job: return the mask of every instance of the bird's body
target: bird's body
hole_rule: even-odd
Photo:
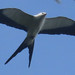
[[[21,29],[27,32],[27,36],[23,42],[19,47],[13,54],[6,62],[5,64],[6,64],[14,57],[20,52],[27,47],[28,47],[29,51],[29,68],[30,66],[32,57],[34,45],[34,41],[36,36],[38,35],[36,34],[64,34],[75,35],[75,21],[72,20],[65,17],[48,18],[45,18],[46,14],[47,13],[43,12],[33,16],[23,12],[23,11],[20,10],[15,8],[7,8],[5,9],[0,9],[0,23],[6,24],[6,25],[20,29]]]

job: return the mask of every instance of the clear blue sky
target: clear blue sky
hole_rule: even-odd
[[[26,32],[23,31],[18,29],[12,28],[2,24],[0,24],[0,75],[75,75],[75,36],[63,35],[38,35],[36,38],[35,43],[33,56],[31,66],[32,67],[28,68],[28,61],[29,63],[28,56],[28,49],[25,49],[14,58],[6,65],[4,65],[5,62],[19,46],[22,42],[26,36]],[[32,15],[38,14],[40,12],[46,12],[47,14],[46,18],[47,17],[51,17],[64,16],[72,19],[75,20],[75,1],[73,0],[62,0],[62,3],[60,4],[57,3],[53,0],[0,0],[0,9],[5,8],[18,8],[22,10],[27,13],[31,14]]]

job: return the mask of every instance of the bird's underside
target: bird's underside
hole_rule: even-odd
[[[24,49],[28,47],[29,51],[29,68],[30,66],[32,57],[34,45],[34,41],[37,34],[62,34],[75,35],[75,21],[72,20],[68,18],[64,17],[47,18],[45,18],[46,13],[41,13],[34,16],[30,15],[26,13],[25,13],[19,9],[15,8],[8,8],[4,9],[0,9],[0,23],[5,24],[9,26],[23,30],[27,32],[27,36],[23,42],[19,47],[12,55],[5,63],[6,64],[14,57],[20,52]]]

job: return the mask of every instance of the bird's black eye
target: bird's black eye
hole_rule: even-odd
[[[44,14],[43,12],[42,14]]]
[[[43,12],[42,11],[42,15],[45,15],[47,13]]]

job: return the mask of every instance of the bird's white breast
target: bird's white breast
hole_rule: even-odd
[[[43,26],[45,22],[45,16],[39,16],[35,17],[34,21],[34,25],[32,25],[28,33],[29,36],[33,35],[34,36],[35,36],[39,33]]]

